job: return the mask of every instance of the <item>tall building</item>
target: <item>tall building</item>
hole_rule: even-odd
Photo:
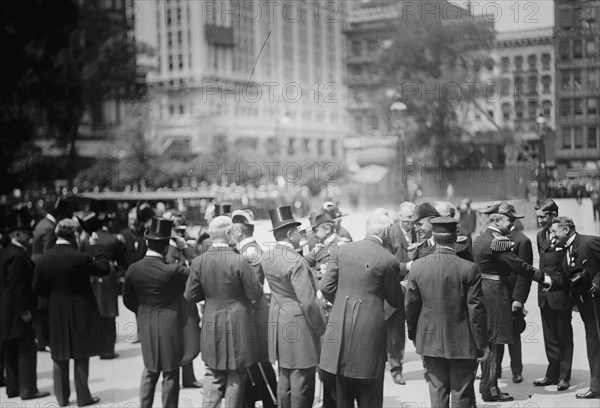
[[[557,151],[556,160],[559,177],[596,173],[600,168],[600,58],[600,0],[580,1],[555,0],[555,15],[554,42],[557,58],[557,114],[558,132],[556,144]]]
[[[156,102],[157,122],[150,137],[161,152],[192,155],[208,151],[214,143],[225,142],[244,152],[266,152],[269,156],[290,159],[342,159],[347,124],[344,100],[342,52],[343,48],[342,25],[344,8],[337,2],[321,0],[309,2],[286,1],[278,2],[246,2],[242,0],[141,0],[136,3],[138,11],[137,38],[156,49],[155,70],[147,75],[148,84]]]

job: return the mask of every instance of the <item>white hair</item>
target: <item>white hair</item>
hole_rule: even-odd
[[[366,231],[367,235],[380,235],[386,227],[388,227],[392,223],[390,218],[386,214],[374,213],[367,219],[366,226]]]
[[[406,221],[411,220],[416,206],[414,203],[406,201],[406,202],[401,203],[399,206],[398,212],[398,216],[401,221]]]
[[[227,239],[226,234],[226,230],[231,230],[233,225],[232,221],[229,217],[225,216],[218,216],[211,220],[208,227],[208,232],[211,238],[214,240],[218,239],[225,240]]]

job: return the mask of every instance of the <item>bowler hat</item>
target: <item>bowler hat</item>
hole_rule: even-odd
[[[522,216],[517,215],[515,207],[511,205],[504,201],[497,201],[489,205],[488,205],[486,209],[480,211],[481,213],[486,214],[500,214],[505,215],[512,218],[525,218]]]
[[[254,225],[254,216],[252,211],[248,209],[243,209],[245,210],[236,210],[231,213],[232,222],[237,223],[249,225]]]
[[[147,232],[144,234],[147,239],[154,240],[167,240],[171,238],[171,233],[173,225],[173,221],[162,218],[157,217],[153,217],[152,220],[151,225]]]
[[[416,206],[413,214],[412,221],[416,221],[415,222],[427,217],[440,217],[440,214],[430,202],[425,202]]]
[[[5,224],[7,227],[5,233],[9,233],[18,230],[22,230],[31,231],[32,227],[32,218],[26,208],[22,208],[9,212],[7,215]]]
[[[95,212],[93,212],[81,218],[76,216],[82,228],[86,233],[90,234],[101,229],[102,223],[98,216]]]
[[[272,231],[285,227],[294,226],[298,226],[302,224],[295,220],[293,216],[292,211],[290,206],[282,206],[275,209],[269,210],[269,214],[272,224]]]
[[[572,275],[570,279],[570,287],[571,297],[580,296],[586,294],[592,286],[592,279],[589,271],[580,267],[576,267],[571,271]]]
[[[458,224],[457,220],[451,217],[436,217],[429,220],[432,225],[434,233],[452,233],[457,234],[457,224]]]
[[[322,224],[328,222],[333,224],[334,220],[328,211],[324,209],[321,209],[310,214],[309,218],[310,220],[310,227],[314,229],[315,228]]]
[[[232,207],[231,203],[222,203],[220,204],[214,204],[215,208],[214,213],[214,217],[221,216],[230,216],[231,214],[231,207]]]

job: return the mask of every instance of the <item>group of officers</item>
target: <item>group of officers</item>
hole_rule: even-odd
[[[191,241],[178,214],[156,217],[148,204],[133,211],[130,227],[118,236],[109,232],[107,218],[93,212],[74,221],[58,210],[38,223],[32,233],[30,223],[18,212],[9,220],[0,266],[0,319],[8,396],[29,399],[48,396],[36,388],[36,346],[49,347],[54,365],[54,390],[60,407],[69,404],[69,359],[74,359],[77,406],[97,404],[87,385],[89,357],[114,358],[116,300],[120,270],[124,271],[122,292],[124,305],[135,313],[144,364],[140,389],[141,407],[152,407],[157,380],[162,375],[162,407],[178,407],[181,366],[184,386],[203,387],[195,378],[191,361],[200,354],[206,367],[203,407],[218,407],[224,397],[226,407],[253,407],[259,399],[264,407],[312,407],[316,393],[324,407],[383,407],[383,383],[386,360],[395,383],[406,384],[402,371],[406,331],[422,358],[433,407],[475,407],[474,379],[481,364],[480,394],[484,402],[513,400],[497,386],[505,344],[509,347],[513,383],[523,382],[520,335],[525,327],[523,307],[533,280],[539,283],[538,294],[548,366],[545,377],[534,381],[535,386],[556,385],[559,392],[569,389],[573,351],[572,310],[576,305],[585,325],[591,388],[575,397],[586,399],[600,398],[600,238],[578,234],[572,219],[558,215],[558,205],[550,199],[537,203],[537,219],[542,228],[537,237],[540,268],[534,268],[532,242],[518,229],[519,216],[512,205],[499,200],[481,211],[488,226],[476,239],[456,221],[454,207],[448,203],[401,203],[396,223],[385,209],[375,210],[366,221],[366,238],[355,242],[341,225],[342,212],[331,202],[310,215],[310,226],[302,230],[289,205],[269,210],[274,242],[259,244],[254,238],[253,211],[218,204],[207,231]],[[472,213],[468,204],[460,220]],[[31,236],[34,258],[29,255]],[[44,326],[49,333],[44,346]],[[47,299],[41,308],[38,296]]]

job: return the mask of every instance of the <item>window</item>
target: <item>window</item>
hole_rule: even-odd
[[[504,73],[508,73],[509,71],[509,69],[510,61],[508,57],[502,57],[501,62],[501,72]]]
[[[515,92],[518,94],[516,95],[521,95],[521,93],[524,89],[524,81],[522,77],[516,77],[514,78],[514,82]]]
[[[179,54],[178,57],[178,66],[180,70],[182,70],[184,65],[183,59],[183,55],[181,54]]]
[[[533,54],[528,56],[528,60],[529,70],[532,71],[536,71],[537,60],[537,56]]]
[[[552,102],[550,101],[543,101],[542,104],[543,113],[546,118],[549,119],[552,117]]]
[[[582,83],[582,74],[581,70],[573,70],[573,89],[576,90],[580,90],[583,88]]]
[[[587,130],[587,147],[591,149],[597,149],[598,146],[597,141],[597,135],[596,137],[597,132],[597,128],[595,127],[588,127]]]
[[[518,72],[522,71],[523,59],[523,57],[521,56],[516,56],[514,59],[515,68],[517,72]]]
[[[562,128],[562,148],[565,149],[571,149],[571,128]]]
[[[594,116],[598,114],[598,99],[594,97],[589,97],[587,100],[587,113],[588,117],[590,116]]]
[[[561,60],[568,60],[570,57],[570,49],[569,40],[561,40],[559,44],[559,52]]]
[[[174,105],[169,105],[169,115],[172,116],[174,115],[175,110]]]
[[[304,149],[304,153],[309,154],[310,154],[310,140],[309,138],[305,138],[303,139]]]
[[[527,88],[525,94],[527,96],[533,96],[537,95],[537,77],[535,76],[529,76],[528,79]]]
[[[561,73],[561,86],[563,90],[570,90],[571,88],[571,71],[567,70],[563,70]]]
[[[373,130],[378,130],[379,128],[379,119],[377,115],[375,114],[371,114],[370,117],[370,128]]]
[[[352,55],[355,56],[360,56],[362,53],[362,46],[361,41],[357,40],[353,40],[355,41],[352,41]]]
[[[546,53],[544,54],[543,54],[541,59],[542,61],[542,68],[544,71],[549,70],[550,70],[551,57],[550,54]]]
[[[168,55],[168,67],[171,72],[173,69],[173,57],[172,55]]]
[[[503,96],[507,96],[509,95],[510,87],[510,79],[506,78],[502,78],[500,81],[501,95]]]
[[[333,157],[337,157],[338,143],[338,141],[336,140],[331,140],[331,156]]]
[[[573,40],[573,59],[579,59],[583,57],[583,44],[581,40]]]
[[[571,100],[569,99],[561,99],[560,102],[560,107],[561,117],[565,118],[571,116]]]
[[[378,43],[377,40],[373,39],[369,39],[367,43],[367,49],[369,53],[374,53],[376,52],[378,47]]]
[[[597,72],[595,68],[589,68],[587,72],[587,87],[590,88],[596,88],[598,85],[598,77]]]
[[[523,104],[524,103],[519,101],[515,103],[515,110],[516,118],[519,119],[523,119],[524,108]]]
[[[573,111],[575,118],[579,118],[583,116],[583,100],[580,98],[577,98],[573,99]]]
[[[319,157],[323,156],[324,152],[324,140],[322,139],[318,139],[317,145],[317,149],[318,155]]]
[[[588,39],[586,42],[586,57],[590,59],[597,59],[598,55],[598,48],[597,50],[598,44],[597,46],[598,42],[592,39]]]
[[[531,119],[536,119],[537,117],[537,111],[538,105],[537,107],[537,102],[533,101],[529,101],[531,102],[528,102],[528,117]]]
[[[578,127],[573,129],[574,137],[574,148],[577,149],[582,149],[584,145],[583,133],[583,129],[580,127]]]
[[[583,9],[579,7],[575,8],[573,8],[573,19],[572,21],[573,27],[582,27],[584,22],[583,15]]]
[[[292,137],[288,139],[288,155],[294,155],[295,151],[295,138]]]
[[[185,112],[185,108],[183,104],[180,104],[179,107],[179,113],[180,115],[184,115]]]
[[[552,91],[550,90],[551,84],[551,77],[549,76],[543,76],[542,79],[542,83],[543,91],[542,89],[543,94],[548,94]]]
[[[561,29],[566,30],[571,28],[572,21],[571,20],[571,10],[568,8],[563,8],[565,9],[560,9],[559,14],[559,24]]]
[[[503,120],[509,120],[510,118],[510,112],[511,108],[509,103],[503,103],[501,108],[502,110]]]

